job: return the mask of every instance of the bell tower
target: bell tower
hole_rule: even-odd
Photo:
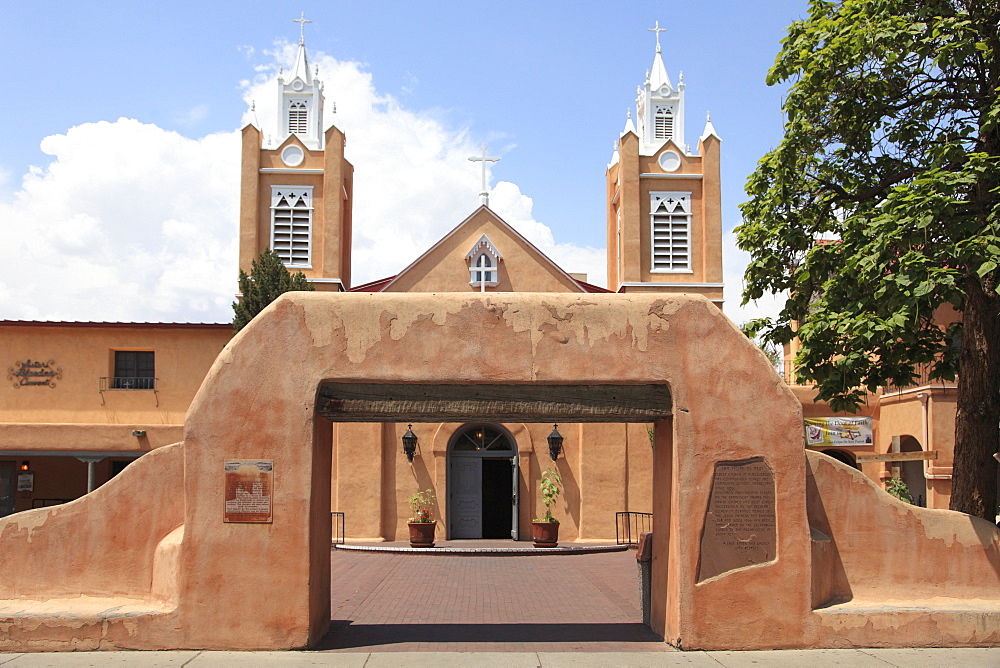
[[[630,113],[624,128],[615,142],[612,159],[606,172],[607,210],[608,287],[619,292],[702,293],[721,307],[723,294],[721,200],[719,153],[721,141],[709,119],[694,154],[685,142],[684,82],[682,73],[674,87],[663,61],[659,34],[665,30],[657,24],[649,30],[656,34],[656,49],[652,66],[638,90],[636,102],[636,127]]]
[[[294,65],[289,74],[280,73],[275,85],[278,104],[275,126],[264,131],[250,122],[242,128],[239,267],[249,274],[251,263],[264,249],[272,248],[290,271],[301,271],[318,291],[342,291],[350,287],[352,221],[353,166],[344,156],[346,137],[335,125],[323,130],[324,88],[317,71],[310,71],[304,39],[304,25],[310,22],[303,15],[294,21],[300,23],[300,38]]]

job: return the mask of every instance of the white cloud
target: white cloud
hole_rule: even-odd
[[[115,122],[86,123],[42,140],[40,148],[54,159],[45,169],[32,168],[11,200],[0,204],[0,231],[10,252],[0,272],[0,314],[6,318],[111,320],[225,320],[231,293],[236,255],[234,223],[238,204],[238,134],[229,133],[193,140],[135,120],[120,119]]]
[[[775,318],[782,308],[784,301],[784,296],[766,295],[756,301],[741,306],[743,285],[743,272],[750,259],[750,255],[736,246],[736,238],[734,232],[724,233],[723,246],[723,258],[725,289],[725,296],[724,311],[728,317],[738,324],[742,324],[755,319],[766,317]]]
[[[197,125],[208,117],[210,109],[207,104],[200,104],[180,115],[175,118],[175,122],[182,126],[189,127]]]
[[[130,118],[111,122],[86,123],[41,140],[41,150],[53,158],[45,168],[32,168],[9,199],[0,203],[0,229],[8,253],[0,271],[0,318],[163,321],[229,321],[236,284],[240,141],[238,131],[192,139]],[[449,127],[431,112],[408,109],[393,97],[377,92],[372,75],[357,63],[337,60],[318,52],[310,58],[325,84],[327,120],[348,133],[347,156],[355,166],[354,285],[397,273],[479,206],[480,166],[467,160],[480,150],[464,127]],[[499,214],[567,271],[586,272],[591,283],[605,284],[605,251],[555,239],[550,228],[532,216],[532,199],[512,183],[501,181],[491,191],[491,205]],[[296,46],[285,44],[272,53],[275,63],[255,66],[256,76],[242,84],[248,109],[242,122],[258,122],[266,135],[274,133],[277,97],[273,88],[279,62],[290,66]],[[187,116],[193,120],[204,111],[195,108]]]

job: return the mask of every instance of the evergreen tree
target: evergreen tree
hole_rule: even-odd
[[[249,323],[252,318],[283,293],[291,291],[313,291],[314,287],[306,279],[302,272],[290,273],[286,268],[274,250],[266,249],[252,263],[251,272],[249,276],[242,270],[239,271],[239,290],[243,298],[233,303],[234,314],[233,323],[234,333],[238,332]]]
[[[819,399],[829,400],[833,410],[852,409],[881,386],[907,387],[917,377],[918,365],[930,366],[930,378],[958,379],[957,406],[951,508],[992,520],[996,509],[997,464],[992,457],[1000,445],[1000,122],[1000,0],[810,0],[808,18],[791,24],[767,83],[792,82],[783,109],[786,116],[784,139],[761,160],[749,181],[737,243],[752,256],[746,272],[745,303],[769,291],[788,295],[777,321],[754,324],[769,340],[782,345],[797,336],[803,345],[796,361],[801,376],[816,383]],[[959,317],[936,317],[953,309]]]

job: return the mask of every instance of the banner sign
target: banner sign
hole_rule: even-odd
[[[805,418],[805,434],[807,446],[825,446],[829,447],[864,446],[872,444],[872,417],[821,417],[821,418]]]

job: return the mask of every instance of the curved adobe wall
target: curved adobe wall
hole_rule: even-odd
[[[835,550],[834,571],[841,574],[834,600],[844,601],[854,599],[882,601],[914,600],[938,597],[1000,599],[1000,532],[988,521],[953,511],[921,508],[892,497],[859,471],[818,453],[808,452],[808,512],[811,525],[831,537]]]
[[[761,354],[707,299],[681,296],[529,294],[288,294],[276,301],[235,338],[215,362],[186,419],[187,512],[181,563],[181,647],[301,647],[322,637],[329,620],[329,450],[320,441],[330,430],[316,428],[315,395],[322,381],[481,383],[667,383],[672,389],[675,413],[657,426],[657,560],[654,564],[654,624],[667,638],[688,647],[728,645],[735,636],[748,637],[747,646],[796,645],[809,610],[809,566],[799,406]],[[775,476],[778,557],[767,564],[731,572],[696,585],[699,542],[715,463],[762,456]],[[238,459],[270,459],[274,466],[273,524],[223,524],[223,462]]]
[[[86,596],[147,600],[161,597],[152,591],[154,556],[160,541],[183,522],[183,443],[157,449],[132,463],[116,477],[90,494],[65,504],[18,513],[0,520],[0,551],[5,567],[0,570],[0,599],[23,599],[44,600],[56,598]]]

